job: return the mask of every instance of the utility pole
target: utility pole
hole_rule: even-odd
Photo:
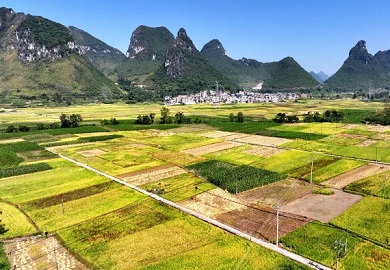
[[[312,155],[311,160],[311,164],[310,179],[310,184],[312,184],[313,176],[313,169],[314,159]]]
[[[385,175],[384,176],[384,180],[382,190],[382,197],[384,200],[385,195],[385,191],[387,178],[387,174]]]
[[[376,149],[376,162],[378,162],[378,147],[374,148]]]
[[[279,244],[279,211],[280,207],[278,204],[276,207],[276,244],[277,248]]]

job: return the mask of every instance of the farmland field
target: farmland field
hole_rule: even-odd
[[[340,227],[345,228],[360,235],[381,243],[387,246],[390,246],[390,227],[387,225],[390,224],[390,200],[369,196],[367,196],[359,202],[345,211],[345,212],[333,220],[332,223]]]
[[[32,234],[37,231],[35,227],[27,220],[26,216],[21,213],[16,207],[10,205],[0,201],[0,209],[2,213],[1,218],[3,224],[6,224],[6,229],[10,230],[3,235],[0,235],[0,239],[11,238],[16,236],[20,236]]]
[[[38,230],[56,234],[60,243],[84,265],[80,269],[304,269],[306,268],[286,258],[155,201],[128,188],[58,157],[44,148],[51,145],[49,150],[66,156],[200,213],[209,216],[254,236],[274,242],[276,235],[276,206],[281,206],[279,231],[283,245],[301,255],[334,268],[335,264],[333,244],[335,240],[348,238],[347,256],[340,260],[341,269],[386,269],[390,266],[388,219],[390,184],[385,181],[389,164],[377,164],[371,161],[390,162],[390,129],[359,124],[359,117],[372,111],[372,105],[356,100],[300,100],[281,104],[247,104],[217,105],[201,104],[191,106],[169,107],[172,116],[179,111],[190,117],[201,117],[206,123],[182,125],[134,125],[134,119],[140,114],[158,113],[162,106],[155,104],[100,104],[51,108],[28,108],[0,114],[0,129],[4,130],[10,123],[30,125],[31,132],[0,133],[0,171],[20,171],[24,174],[0,177],[0,199],[15,205],[0,203],[3,221],[11,230],[1,238],[35,234]],[[342,109],[347,115],[344,122],[280,124],[270,120],[279,112],[298,115],[301,119],[308,110],[321,112],[326,109]],[[80,113],[85,120],[85,126],[68,129],[35,130],[36,122],[55,123],[61,113]],[[241,111],[245,114],[245,123],[229,122],[229,114]],[[99,120],[117,118],[120,124],[103,126]],[[39,167],[47,163],[47,170],[28,171],[26,167]],[[24,211],[38,228],[31,225],[17,207]],[[309,180],[313,160],[313,185]],[[350,194],[334,187],[357,193],[369,196]],[[331,224],[309,223],[312,219]],[[35,255],[44,254],[36,246]],[[12,214],[12,220],[6,216],[4,211]],[[51,262],[44,267],[54,267]]]
[[[310,223],[281,238],[283,245],[301,255],[306,256],[327,266],[335,268],[336,264],[334,245],[336,240],[347,241],[347,249],[346,256],[340,260],[339,265],[340,269],[387,269],[390,265],[390,250],[375,245],[358,237],[351,235],[344,231],[323,224],[315,223]]]

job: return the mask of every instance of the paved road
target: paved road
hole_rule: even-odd
[[[108,174],[101,171],[95,169],[87,165],[65,156],[60,154],[57,154],[61,157],[80,166],[96,173],[117,182],[137,191],[165,204],[180,210],[191,215],[229,232],[242,237],[260,245],[271,250],[272,250],[301,263],[315,269],[327,270],[331,270],[331,268],[326,267],[311,260],[289,251],[276,246],[270,243],[254,237],[216,220],[208,217],[202,214],[192,210],[184,207],[178,204],[168,200],[153,193],[151,193],[136,186],[121,180]]]

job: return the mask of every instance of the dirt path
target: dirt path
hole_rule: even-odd
[[[354,182],[372,175],[381,173],[390,170],[390,166],[375,164],[369,164],[350,171],[348,172],[333,178],[327,181],[323,182],[323,184],[329,186],[337,188],[342,188],[348,185],[349,184]]]
[[[309,194],[301,198],[291,202],[285,205],[281,208],[282,211],[298,215],[303,216],[326,223],[330,222],[333,219],[342,213],[348,208],[358,202],[363,196],[350,194],[334,188],[334,195]]]

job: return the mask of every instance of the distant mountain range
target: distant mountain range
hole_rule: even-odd
[[[390,76],[390,51],[379,52],[373,56],[366,51],[365,41],[360,41],[351,50],[348,58],[340,69],[330,78],[322,72],[309,74],[290,56],[279,61],[268,63],[263,63],[253,59],[244,58],[237,60],[230,58],[219,40],[214,39],[204,45],[201,51],[197,49],[183,27],[179,30],[176,37],[165,27],[156,27],[140,26],[132,33],[128,50],[126,55],[84,31],[73,26],[67,27],[42,17],[16,13],[11,9],[0,7],[0,99],[4,102],[15,97],[21,97],[26,99],[43,98],[59,102],[74,99],[92,99],[107,100],[120,98],[128,94],[122,90],[129,91],[135,87],[149,91],[161,97],[165,95],[196,92],[206,89],[240,90],[253,88],[265,91],[298,91],[317,88],[322,83],[327,87],[335,90],[346,91],[359,89],[364,90],[375,88],[389,88]]]
[[[329,87],[337,91],[355,91],[360,90],[364,91],[378,89],[390,89],[390,50],[377,52],[374,56],[369,53],[366,48],[366,41],[361,40],[350,50],[348,58],[344,62],[340,69],[331,77],[325,81],[325,86]]]
[[[321,84],[329,78],[329,76],[323,72],[321,71],[318,73],[313,72],[315,71],[311,71],[310,74],[313,78],[317,80],[317,82],[321,83]]]

